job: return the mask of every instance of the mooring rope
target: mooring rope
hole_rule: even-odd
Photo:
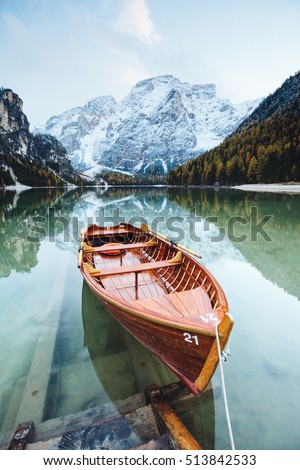
[[[230,418],[229,409],[227,399],[226,389],[225,384],[224,373],[223,369],[222,356],[220,342],[218,330],[218,323],[216,323],[215,328],[216,333],[216,337],[218,352],[220,368],[222,386],[224,402],[226,415],[229,434],[232,450],[235,450],[235,446],[233,436]]]

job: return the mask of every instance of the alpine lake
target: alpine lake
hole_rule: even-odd
[[[80,229],[91,223],[109,225],[123,221],[135,224],[145,223],[153,229],[202,255],[202,262],[212,273],[224,289],[235,322],[230,341],[230,356],[223,366],[232,428],[236,449],[300,449],[300,365],[300,194],[240,191],[233,189],[168,188],[162,187],[113,187],[104,191],[100,188],[65,190],[59,189],[33,189],[20,192],[0,190],[0,358],[0,435],[14,429],[19,423],[28,420],[40,422],[127,397],[143,391],[148,384],[164,385],[178,380],[161,362],[147,351],[100,306],[84,282],[76,264]],[[206,446],[211,449],[230,449],[219,366],[212,380],[212,393],[194,398],[192,409],[178,411],[179,416],[200,444],[205,433],[209,436]]]

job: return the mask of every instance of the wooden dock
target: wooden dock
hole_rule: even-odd
[[[30,421],[20,424],[15,430],[0,437],[0,449],[57,450],[61,449],[74,450],[86,450],[95,449],[108,450],[151,449],[155,450],[170,449],[184,449],[189,450],[202,448],[177,415],[170,403],[175,401],[183,404],[188,407],[189,402],[196,398],[184,389],[180,381],[161,388],[155,385],[146,386],[145,394],[139,393],[131,397],[91,408],[81,412],[37,423]],[[210,386],[205,394],[212,391]]]

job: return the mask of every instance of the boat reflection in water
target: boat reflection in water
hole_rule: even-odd
[[[164,364],[144,347],[113,318],[101,305],[84,280],[82,291],[82,316],[84,332],[84,344],[88,349],[93,366],[103,388],[111,401],[127,398],[137,393],[143,393],[147,385],[155,384],[161,387],[178,381],[177,376],[170,371]],[[204,449],[215,449],[215,418],[213,389],[209,383],[206,391],[197,397],[191,394],[185,389],[179,398],[170,402],[176,413]]]

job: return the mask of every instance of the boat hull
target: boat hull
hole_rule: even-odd
[[[234,322],[228,312],[228,306],[225,294],[218,283],[205,267],[171,243],[167,243],[159,237],[154,240],[146,230],[125,224],[107,230],[102,227],[92,226],[84,233],[80,246],[78,266],[90,289],[107,311],[144,346],[155,355],[173,371],[191,392],[197,395],[203,391],[209,382],[219,362],[219,357],[216,336],[218,335],[222,351],[228,340]],[[123,251],[113,260],[111,256],[107,258],[107,242],[115,242]]]
[[[185,328],[185,329],[172,327],[138,317],[131,313],[128,313],[118,306],[111,303],[96,290],[89,286],[98,300],[109,313],[129,332],[145,347],[154,354],[175,373],[178,377],[193,394],[197,395],[203,391],[208,384],[218,364],[218,356],[215,336],[210,335],[206,335],[200,332],[196,333],[194,329]],[[226,340],[222,337],[222,344]],[[207,362],[209,357],[211,358],[209,363]],[[206,375],[204,372],[206,367]],[[203,374],[199,381],[202,372]]]

